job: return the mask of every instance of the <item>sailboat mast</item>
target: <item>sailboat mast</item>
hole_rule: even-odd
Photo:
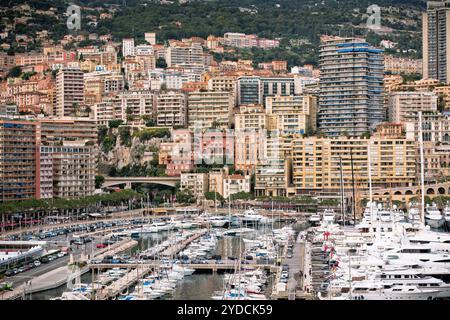
[[[341,200],[341,210],[343,221],[344,226],[345,224],[345,213],[344,194],[343,177],[342,159],[342,157],[339,157],[340,169],[340,174]]]
[[[425,195],[424,174],[424,159],[423,142],[423,138],[422,117],[422,113],[423,112],[419,111],[419,124],[418,122],[419,130],[419,139],[420,153],[421,183],[421,222],[424,223],[425,209]]]
[[[370,207],[371,223],[373,223],[373,206],[372,187],[372,175],[371,156],[371,142],[369,139],[368,148],[368,168],[369,186],[369,201]]]
[[[231,226],[231,192],[229,192],[228,197],[228,213],[229,219],[228,228],[232,227]]]
[[[273,234],[274,224],[274,210],[273,203],[273,199],[271,199],[271,209],[272,221],[271,225],[272,223],[272,232]]]

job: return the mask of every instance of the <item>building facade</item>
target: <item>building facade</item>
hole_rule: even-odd
[[[383,121],[385,117],[383,103],[383,81],[384,65],[383,50],[371,47],[364,39],[332,37],[323,40],[320,49],[320,86],[318,119],[319,130],[329,136],[338,136],[345,133],[352,136],[359,136],[364,133],[373,130],[378,123]]]
[[[57,74],[56,79],[56,103],[54,113],[57,116],[63,117],[68,116],[74,116],[77,110],[84,102],[84,73],[79,69],[73,69],[65,68],[60,70]]]
[[[427,11],[423,13],[422,29],[423,53],[423,77],[426,79],[436,79],[443,83],[448,84],[450,75],[450,50],[448,50],[450,38],[450,1],[447,0],[443,1],[427,1]]]

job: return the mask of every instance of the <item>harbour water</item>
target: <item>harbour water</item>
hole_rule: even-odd
[[[209,300],[214,292],[223,289],[224,281],[224,277],[223,273],[199,272],[187,277],[180,282],[170,299],[179,300]],[[239,250],[244,251],[245,246],[241,236],[226,236],[218,239],[216,246],[213,254],[219,255],[223,257],[239,257]],[[166,231],[162,231],[164,232],[147,234],[140,237],[137,245],[123,254],[133,255],[138,252],[154,246],[166,240],[171,234]],[[47,300],[61,296],[64,291],[67,291],[67,284],[60,287],[42,292],[34,293],[26,298],[36,300]],[[244,236],[251,239],[271,231],[271,228],[266,226],[256,229],[251,233]],[[91,273],[86,273],[80,277],[80,283],[91,283]]]

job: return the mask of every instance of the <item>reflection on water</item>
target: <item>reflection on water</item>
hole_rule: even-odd
[[[172,300],[210,300],[212,295],[216,291],[223,289],[223,274],[216,274],[194,274],[190,276],[185,278],[177,287],[173,295]]]

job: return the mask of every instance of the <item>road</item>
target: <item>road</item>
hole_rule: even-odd
[[[138,210],[127,211],[115,213],[111,214],[114,216],[108,218],[88,220],[81,220],[62,223],[42,225],[33,226],[33,227],[17,229],[0,233],[2,237],[6,237],[14,235],[21,234],[27,232],[38,232],[60,228],[69,227],[80,225],[85,225],[94,224],[100,222],[110,222],[118,220],[131,220],[141,218],[143,217],[143,209],[136,209]],[[149,214],[144,217],[151,217]]]
[[[3,281],[12,282],[14,287],[16,287],[22,284],[31,279],[46,273],[51,270],[67,265],[69,262],[69,256],[68,255],[56,259],[48,263],[43,263],[39,266],[29,270],[10,277],[6,277]],[[75,260],[83,254],[90,254],[93,252],[97,251],[96,246],[97,243],[102,242],[97,239],[82,246],[78,246],[72,245],[72,253]],[[65,237],[66,236],[60,236]]]

